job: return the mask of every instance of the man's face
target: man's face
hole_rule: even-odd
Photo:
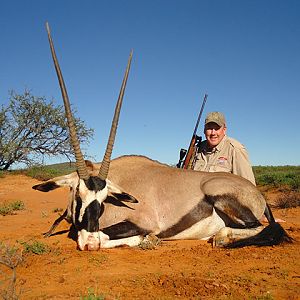
[[[219,125],[213,122],[209,122],[211,123],[206,124],[204,129],[204,133],[208,143],[208,146],[211,148],[216,147],[222,140],[226,133],[226,125],[220,127]]]

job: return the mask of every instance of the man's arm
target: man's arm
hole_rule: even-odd
[[[256,185],[255,179],[252,168],[246,148],[242,145],[238,146],[240,147],[234,147],[232,165],[232,173],[238,175],[247,179],[255,185]]]

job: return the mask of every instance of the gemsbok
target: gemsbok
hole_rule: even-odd
[[[110,248],[122,245],[137,246],[148,235],[154,235],[163,240],[182,239],[212,239],[214,246],[233,247],[240,247],[248,245],[256,245],[261,246],[278,244],[292,241],[280,224],[276,222],[264,198],[254,185],[245,179],[228,173],[209,173],[175,168],[152,160],[143,156],[124,156],[111,160],[111,156],[117,128],[119,116],[132,57],[131,51],[116,107],[106,151],[101,164],[95,164],[84,160],[80,147],[74,124],[67,92],[59,65],[56,56],[48,23],[47,25],[48,39],[63,98],[70,134],[70,140],[75,153],[77,171],[64,176],[57,177],[32,187],[34,189],[45,192],[64,186],[70,187],[70,194],[67,208],[63,215],[56,220],[45,236],[50,236],[58,224],[64,219],[71,223],[77,229],[77,245],[80,250],[97,250],[101,248]],[[265,228],[259,221],[264,214],[269,223]]]

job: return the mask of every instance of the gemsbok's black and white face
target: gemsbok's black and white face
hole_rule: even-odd
[[[60,186],[69,186],[72,192],[72,198],[69,204],[69,212],[73,224],[78,231],[78,247],[82,250],[98,250],[100,247],[100,241],[99,220],[103,210],[103,203],[110,192],[116,199],[118,194],[122,194],[122,191],[111,183],[107,178],[113,146],[117,129],[119,116],[132,58],[132,51],[131,51],[121,88],[116,106],[109,138],[105,154],[98,174],[91,174],[87,167],[83,158],[72,115],[68,95],[56,55],[48,23],[46,25],[51,52],[54,63],[60,86],[70,133],[70,138],[76,160],[77,173],[73,173],[69,176],[62,177],[62,182],[58,184],[53,181],[45,185],[33,187],[38,190],[47,191],[54,189]],[[132,197],[129,195],[123,197],[122,201],[137,201]]]
[[[120,206],[127,206],[123,202],[132,203],[138,203],[138,201],[131,195],[125,192],[118,186],[107,179],[105,180],[101,179],[90,170],[89,171],[89,179],[80,179],[77,172],[54,178],[43,183],[33,186],[33,189],[44,192],[48,192],[57,188],[64,187],[68,187],[70,190],[70,199],[69,204],[64,216],[67,219],[72,223],[78,232],[77,239],[77,245],[80,250],[98,250],[101,246],[101,233],[103,238],[103,234],[100,230],[101,220],[101,216],[104,211],[104,207],[103,202],[109,199],[113,199],[116,204]]]
[[[72,213],[73,223],[78,231],[78,240],[77,240],[79,249],[84,250],[98,250],[100,247],[100,241],[98,233],[99,231],[99,221],[101,214],[102,202],[107,198],[108,192],[106,181],[101,179],[98,177],[89,177],[87,180],[80,179],[76,188],[73,205],[74,205]]]

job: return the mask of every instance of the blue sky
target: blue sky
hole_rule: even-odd
[[[294,0],[159,0],[122,0],[99,1],[55,0],[0,1],[0,28],[1,36],[0,59],[0,104],[7,104],[10,89],[20,93],[29,88],[34,95],[54,99],[57,104],[63,103],[51,57],[44,22],[49,21],[57,54],[72,104],[77,108],[79,117],[95,130],[95,138],[86,149],[88,154],[98,161],[102,160],[115,104],[130,50],[135,50],[122,109],[113,157],[125,154],[140,154],[165,163],[177,164],[180,148],[188,147],[204,94],[209,94],[204,113],[219,110],[225,114],[228,127],[228,135],[237,139],[247,147],[253,165],[299,165],[300,147],[299,125],[300,111],[300,1]],[[204,115],[197,132],[202,135]]]

